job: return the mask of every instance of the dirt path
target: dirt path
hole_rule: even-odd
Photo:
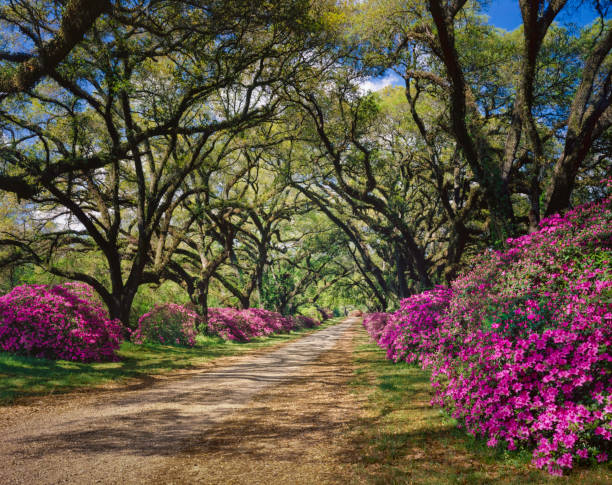
[[[371,483],[364,479],[361,450],[355,447],[354,434],[360,422],[367,397],[365,393],[357,394],[350,390],[349,382],[355,379],[354,354],[355,337],[360,327],[355,325],[342,334],[333,348],[303,368],[301,373],[288,382],[259,394],[239,413],[208,431],[188,450],[167,461],[165,467],[147,475],[145,482],[153,484],[181,484],[188,483],[242,485],[302,485]]]
[[[269,421],[275,411],[266,412],[256,411],[257,401],[250,404],[256,396],[270,403],[283,401],[275,393],[282,393],[296,385],[303,387],[307,381],[342,378],[339,366],[332,364],[338,353],[329,350],[342,347],[343,338],[359,319],[351,319],[320,331],[261,356],[247,356],[233,365],[198,374],[182,380],[166,382],[144,390],[121,392],[92,401],[84,406],[69,407],[55,412],[39,412],[15,422],[11,419],[0,431],[0,484],[32,483],[43,484],[54,483],[149,483],[153,480],[166,483],[298,483],[294,480],[269,481],[269,476],[242,481],[228,466],[225,473],[218,476],[193,474],[194,465],[211,470],[208,465],[223,456],[211,452],[211,440],[220,433],[230,442],[242,442],[260,450],[265,449],[265,437],[260,437],[260,443],[249,444],[257,430],[276,425]],[[295,421],[287,411],[276,409],[295,432],[279,433],[302,450],[303,444],[299,435],[305,422]],[[301,408],[294,408],[301,418],[312,424],[327,419],[313,409],[305,413]],[[232,456],[227,457],[226,464],[243,454],[232,444]],[[322,367],[322,374],[311,375],[327,359],[333,359]],[[293,454],[295,464],[305,463]],[[249,416],[240,428],[235,424]],[[351,357],[340,353],[345,360]]]

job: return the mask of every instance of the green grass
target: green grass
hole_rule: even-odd
[[[194,348],[154,344],[136,345],[125,341],[118,352],[121,360],[117,362],[91,363],[79,363],[59,360],[57,361],[13,355],[0,351],[0,405],[7,405],[22,397],[38,396],[93,388],[111,382],[121,382],[129,379],[131,385],[138,386],[146,385],[152,380],[151,375],[168,373],[175,370],[198,367],[213,359],[224,356],[235,355],[262,348],[281,344],[337,323],[341,319],[333,319],[326,322],[316,329],[305,329],[284,334],[277,334],[256,339],[247,343],[228,342],[216,337],[198,336]]]
[[[612,466],[607,465],[575,470],[569,476],[557,478],[530,466],[531,456],[529,452],[509,452],[500,448],[493,449],[486,446],[484,440],[472,437],[457,427],[456,421],[450,418],[439,409],[429,404],[432,394],[428,373],[415,366],[403,363],[395,364],[387,360],[383,351],[369,341],[364,330],[357,338],[355,350],[356,373],[352,383],[354,392],[368,394],[368,402],[365,416],[357,426],[354,435],[356,452],[361,456],[360,472],[368,483],[393,484],[516,484],[564,483],[596,485],[612,483]]]

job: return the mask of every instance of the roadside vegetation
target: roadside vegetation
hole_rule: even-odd
[[[530,452],[511,452],[501,447],[489,448],[484,440],[470,436],[457,426],[458,422],[441,409],[430,404],[434,394],[430,384],[430,372],[414,364],[390,361],[365,332],[360,332],[355,339],[355,376],[351,384],[354,393],[367,393],[368,398],[363,417],[355,427],[353,434],[355,453],[362,456],[359,463],[359,475],[373,484],[505,484],[510,485],[555,483],[605,485],[609,483],[612,470],[611,464],[599,465],[592,468],[578,467],[568,475],[561,477],[550,476],[545,470],[539,470],[529,464],[532,457]]]
[[[147,385],[155,375],[168,373],[180,369],[194,369],[206,365],[217,358],[253,352],[289,342],[319,329],[338,323],[340,319],[336,318],[325,321],[315,329],[302,328],[285,333],[279,333],[257,338],[245,343],[223,339],[217,336],[197,335],[194,347],[148,343],[140,345],[124,341],[117,352],[118,362],[99,362],[87,363],[20,356],[0,351],[0,405],[8,405],[21,398],[48,395],[73,391],[84,392],[98,389],[108,384],[127,386]]]
[[[610,382],[612,331],[612,269],[612,197],[543,220],[538,231],[507,242],[508,250],[487,251],[475,257],[469,271],[452,281],[450,287],[438,287],[402,300],[400,309],[392,314],[377,313],[365,316],[363,325],[392,362],[414,363],[431,372],[431,384],[435,392],[432,404],[446,409],[466,432],[485,441],[489,447],[530,452],[534,465],[558,476],[577,466],[607,462],[612,450],[612,402]]]

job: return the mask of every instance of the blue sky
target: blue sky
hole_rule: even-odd
[[[491,0],[486,12],[489,16],[489,20],[491,24],[509,31],[513,30],[521,24],[522,20],[518,4],[518,0]],[[593,0],[570,0],[567,5],[556,19],[557,22],[564,24],[573,23],[578,26],[582,26],[592,22],[597,15],[596,11],[593,7]]]

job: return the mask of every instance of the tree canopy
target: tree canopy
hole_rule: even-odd
[[[92,285],[113,317],[132,325],[140,302],[154,291],[197,306],[205,318],[209,305],[260,306],[287,314],[361,305],[385,311],[404,297],[455,277],[483,247],[502,248],[507,238],[538,229],[540,218],[605,195],[612,165],[612,25],[609,2],[595,1],[598,17],[588,26],[561,24],[558,18],[590,3],[559,0],[518,1],[523,24],[511,33],[488,24],[482,2],[377,0],[347,2],[286,0],[276,2],[157,0],[93,2],[82,0],[0,1],[0,159],[2,288],[6,290],[20,282],[75,279]],[[392,75],[397,82],[375,92],[366,89],[369,81]]]

